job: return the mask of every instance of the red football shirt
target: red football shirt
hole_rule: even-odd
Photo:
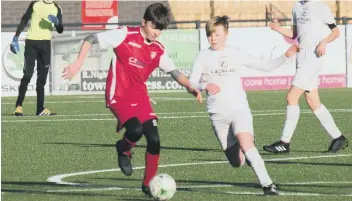
[[[147,88],[145,83],[152,72],[152,71],[158,67],[166,73],[176,69],[174,64],[161,43],[157,41],[149,42],[141,35],[140,27],[133,27],[127,26],[99,33],[97,35],[100,46],[103,47],[107,45],[113,48],[113,55],[111,65],[107,75],[105,96],[107,105],[109,105],[112,101],[116,102],[117,99],[136,100],[147,97]]]

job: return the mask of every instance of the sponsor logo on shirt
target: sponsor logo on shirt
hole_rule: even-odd
[[[227,57],[225,56],[221,56],[219,59],[218,63],[219,67],[225,68],[228,67]]]
[[[141,48],[141,45],[138,44],[134,42],[130,41],[129,40],[128,44],[134,47]]]
[[[130,57],[129,60],[129,64],[138,68],[143,68],[147,65],[146,64],[140,61],[136,58],[134,57]]]
[[[311,20],[308,14],[309,11],[307,7],[303,7],[303,12],[302,10],[299,16],[297,16],[297,22],[300,24],[306,24],[306,23],[311,21]]]
[[[222,69],[218,69],[210,70],[210,73],[213,74],[217,74],[219,76],[227,76],[230,75],[225,73],[229,73],[236,72],[236,69],[234,68],[226,68],[228,69],[223,68]]]

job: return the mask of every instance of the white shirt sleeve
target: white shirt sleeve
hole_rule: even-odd
[[[279,67],[288,61],[289,58],[284,55],[279,57],[278,58],[267,61],[253,56],[239,50],[237,50],[237,53],[242,60],[242,64],[247,67],[254,69],[268,72],[273,70]]]
[[[167,73],[172,71],[176,69],[175,65],[171,58],[168,55],[166,51],[167,50],[165,50],[163,55],[160,58],[159,65],[159,69],[160,69],[165,73]]]
[[[205,89],[206,81],[202,79],[202,77],[203,71],[205,67],[205,63],[204,61],[205,59],[201,51],[197,56],[193,64],[192,70],[189,79],[190,83],[193,88],[196,88],[200,90],[204,90]]]
[[[332,13],[328,5],[324,4],[321,5],[323,5],[321,10],[319,11],[321,11],[321,15],[323,19],[323,22],[326,24],[336,24],[336,22]]]
[[[120,28],[114,29],[98,33],[97,32],[97,37],[99,44],[100,48],[104,48],[107,46],[113,47],[114,48],[120,45],[125,39],[127,35],[127,27],[122,27]]]

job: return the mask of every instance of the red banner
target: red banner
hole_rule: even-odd
[[[81,16],[83,24],[102,23],[102,24],[109,23],[117,23],[118,21],[118,4],[117,0],[99,0],[95,1],[89,0],[82,0],[82,12]],[[82,27],[83,30],[87,30],[108,29],[112,26],[116,26],[117,25],[112,25],[108,26],[104,25],[83,25]]]

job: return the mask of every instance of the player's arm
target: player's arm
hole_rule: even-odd
[[[274,30],[278,32],[284,36],[289,38],[294,39],[297,37],[297,29],[296,25],[294,25],[290,27],[292,28],[290,29],[284,28],[280,26],[279,26],[275,29]]]
[[[90,35],[85,38],[81,47],[76,61],[73,63],[64,68],[63,75],[64,78],[67,79],[72,78],[75,74],[79,72],[90,49],[93,44],[99,44],[101,48],[102,47],[106,47],[107,46],[115,48],[116,47],[120,45],[126,37],[127,33],[127,29],[128,28],[124,27],[123,28],[106,31]]]
[[[270,60],[268,61],[262,60],[244,53],[238,53],[243,60],[243,64],[247,67],[254,69],[268,72],[273,70],[281,66],[288,61],[288,59],[296,54],[298,50],[298,46],[296,45],[292,45],[287,51],[285,54],[275,59]]]
[[[166,51],[165,50],[163,54],[160,58],[159,67],[163,72],[168,73],[169,73],[174,80],[175,80],[181,85],[186,88],[188,92],[192,94],[196,97],[197,97],[198,102],[202,102],[202,98],[201,94],[198,89],[192,87],[192,86],[188,78],[182,73],[177,70],[174,64],[174,63],[168,55]]]
[[[280,23],[275,17],[273,20],[269,25],[269,26],[272,30],[276,31],[282,35],[289,38],[294,39],[297,37],[297,23],[295,9],[293,9],[292,12],[292,25],[290,29],[281,27]]]
[[[337,28],[336,24],[328,24],[329,28],[331,29],[331,33],[323,40],[323,42],[328,43],[332,42],[333,41],[339,37],[340,36],[340,32],[338,26]]]
[[[333,15],[328,6],[324,4],[321,5],[323,6],[322,9],[320,11],[322,12],[321,15],[324,23],[330,28],[331,32],[327,37],[320,42],[316,49],[317,50],[317,54],[318,56],[322,56],[326,54],[326,44],[331,42],[338,38],[340,36],[340,32],[338,27],[337,26]]]
[[[21,33],[24,29],[30,19],[33,12],[33,6],[36,1],[32,1],[27,9],[25,13],[22,17],[20,23],[17,28],[15,35],[10,45],[10,51],[15,54],[16,54],[20,51],[20,47],[18,41],[18,39]]]
[[[201,53],[199,53],[196,58],[193,64],[192,70],[189,79],[191,84],[193,88],[197,88],[198,90],[202,91],[206,89],[207,80],[204,80],[202,77],[203,71],[205,66],[204,61],[205,58],[202,58]]]
[[[186,88],[188,92],[194,95],[197,99],[199,103],[202,103],[202,96],[200,92],[197,88],[193,88],[187,77],[182,73],[175,69],[168,73],[179,83],[179,84]]]
[[[55,3],[54,3],[57,8],[58,11],[57,16],[58,22],[59,23],[55,24],[55,27],[57,31],[59,34],[63,33],[64,29],[64,27],[62,21],[62,11],[61,7],[60,7]]]
[[[17,37],[18,38],[26,26],[28,22],[31,18],[31,16],[33,12],[33,6],[36,2],[37,1],[32,1],[26,11],[24,15],[23,15],[16,31],[15,37]]]

